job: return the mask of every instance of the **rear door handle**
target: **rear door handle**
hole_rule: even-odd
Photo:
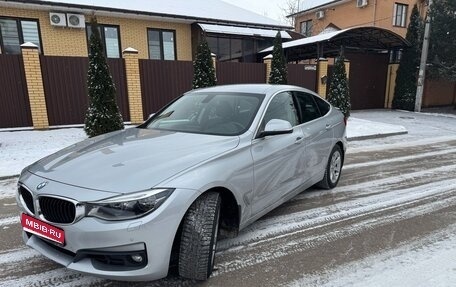
[[[295,144],[301,144],[303,142],[304,138],[302,137],[297,137],[295,141]]]
[[[330,124],[326,124],[325,128],[328,129],[330,129],[332,126]]]

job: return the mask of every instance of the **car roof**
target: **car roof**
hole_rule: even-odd
[[[287,90],[299,90],[308,92],[313,93],[312,91],[305,89],[301,87],[290,85],[283,85],[261,84],[235,84],[231,85],[223,85],[206,88],[202,88],[197,90],[189,91],[192,92],[237,92],[257,94],[268,94],[270,95],[280,91]]]

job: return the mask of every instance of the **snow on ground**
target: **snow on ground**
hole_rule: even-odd
[[[82,129],[72,128],[67,129],[60,129],[44,131],[26,131],[0,132],[0,177],[18,175],[23,168],[45,156],[55,152],[61,149],[87,138],[87,137]]]
[[[456,226],[453,226],[443,231],[412,243],[408,243],[398,248],[368,257],[356,262],[350,263],[331,271],[327,274],[320,274],[308,277],[295,281],[290,286],[363,286],[404,286],[425,287],[429,286],[438,287],[454,286],[450,282],[456,283],[456,238],[453,236],[456,231]]]
[[[350,115],[354,118],[372,121],[380,123],[398,125],[405,127],[408,132],[406,135],[391,136],[386,138],[381,138],[358,141],[353,141],[349,143],[349,149],[356,148],[361,148],[373,146],[381,146],[387,144],[397,144],[401,143],[407,145],[412,141],[435,140],[437,143],[441,137],[443,141],[453,137],[456,141],[456,118],[449,114],[440,115],[435,113],[417,113],[404,111],[384,110],[363,110],[361,111],[352,111]]]
[[[347,125],[347,136],[350,140],[354,140],[364,138],[373,138],[387,135],[396,134],[403,134],[407,133],[407,129],[400,125],[390,124],[361,119],[354,117],[349,117]]]

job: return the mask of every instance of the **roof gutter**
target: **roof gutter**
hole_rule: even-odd
[[[120,13],[134,15],[139,15],[155,17],[160,18],[173,18],[181,20],[185,20],[189,21],[210,23],[215,24],[228,24],[232,26],[249,27],[253,27],[273,29],[294,29],[294,27],[283,25],[267,25],[263,24],[224,20],[209,18],[203,18],[180,15],[169,14],[149,12],[134,10],[129,10],[116,8],[104,7],[92,5],[84,5],[67,3],[55,2],[32,0],[4,0],[0,2],[13,3],[21,3],[31,5],[37,5],[45,7],[54,8],[62,7],[78,9],[85,10],[98,11],[102,11]]]

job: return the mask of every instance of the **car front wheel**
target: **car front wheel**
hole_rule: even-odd
[[[335,145],[329,157],[327,165],[325,170],[325,174],[323,180],[318,183],[317,186],[326,189],[331,189],[335,187],[338,183],[340,178],[342,167],[343,161],[342,152],[339,146]]]
[[[180,276],[191,279],[201,280],[205,280],[209,277],[213,270],[217,239],[219,229],[220,207],[221,201],[219,193],[215,192],[209,192],[202,195],[191,205],[184,218],[182,229],[178,268]]]

